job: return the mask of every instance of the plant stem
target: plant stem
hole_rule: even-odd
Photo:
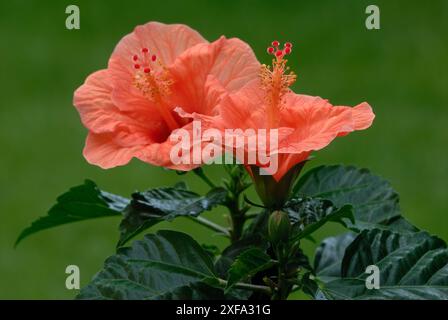
[[[193,170],[193,172],[200,178],[211,188],[216,188],[216,185],[207,177],[202,168],[198,168]]]
[[[288,281],[286,274],[287,272],[288,254],[286,254],[284,245],[280,245],[275,248],[276,255],[279,261],[278,266],[278,277],[277,288],[272,296],[272,300],[286,300],[289,294],[292,287]]]
[[[200,224],[220,233],[221,233],[227,237],[230,237],[230,235],[229,231],[225,228],[205,218],[201,217],[187,217],[194,221]]]
[[[245,214],[239,207],[239,197],[237,196],[233,201],[229,201],[227,205],[228,208],[230,213],[231,223],[231,230],[230,234],[231,242],[233,243],[237,241],[241,238],[245,221],[246,220],[245,215]]]
[[[265,294],[269,295],[273,294],[271,288],[267,286],[257,285],[247,283],[243,283],[239,282],[233,285],[234,287],[239,289],[253,291],[265,293]],[[222,279],[218,279],[220,285],[224,287],[226,287],[228,283],[228,281]]]

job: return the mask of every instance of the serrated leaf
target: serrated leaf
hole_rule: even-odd
[[[339,278],[341,274],[342,260],[346,249],[354,239],[357,235],[353,233],[346,233],[335,237],[331,237],[324,239],[316,251],[314,262],[314,269],[317,275],[320,279],[324,281],[328,281],[337,278]]]
[[[235,242],[224,249],[221,255],[215,264],[215,268],[217,271],[219,276],[226,279],[228,271],[235,260],[241,253],[251,248],[255,247],[265,252],[268,247],[268,241],[259,234],[252,234],[254,235],[249,235]]]
[[[143,192],[137,192],[132,195],[132,200],[125,212],[125,216],[120,225],[120,239],[117,246],[122,246],[133,237],[152,226],[163,221],[170,221],[177,217],[184,216],[196,217],[201,213],[205,211],[210,210],[217,205],[225,202],[227,193],[226,189],[220,188],[215,188],[203,196],[191,191],[185,189],[185,185],[178,187],[169,187],[153,189]]]
[[[302,176],[295,187],[293,193],[295,197],[302,197],[321,198],[330,200],[337,207],[341,207],[345,205],[352,205],[354,210],[356,224],[351,226],[360,230],[380,227],[395,230],[416,232],[418,230],[405,220],[400,214],[399,199],[398,194],[394,191],[389,182],[380,177],[376,176],[366,169],[360,169],[350,166],[333,165],[335,166],[322,166],[312,169]]]
[[[241,253],[236,259],[231,266],[228,272],[228,281],[226,291],[227,292],[238,282],[247,280],[259,272],[271,268],[275,264],[267,254],[262,250],[258,248],[251,248]]]
[[[335,207],[331,201],[315,198],[295,198],[288,201],[283,209],[288,215],[291,221],[293,228],[293,239],[301,239],[309,236],[321,227],[328,222],[337,222],[347,227],[347,222],[354,223],[354,219],[351,205],[346,205],[339,208]]]
[[[216,277],[212,261],[208,253],[203,250],[200,245],[187,234],[165,230],[145,236],[144,240],[135,242],[129,247],[119,249],[117,254],[107,259],[103,269],[94,278],[90,284],[81,290],[78,299],[135,299],[139,300],[168,298],[173,299],[190,297],[191,298],[205,298],[206,290],[203,288],[215,283]],[[216,290],[212,289],[210,298],[216,297]]]
[[[325,286],[325,291],[336,299],[444,299],[448,299],[448,250],[444,241],[425,232],[409,233],[400,233],[387,230],[374,229],[362,231],[347,248],[342,263],[341,278],[328,282]],[[365,271],[368,265],[376,265],[380,271],[380,289],[367,289],[365,282],[368,275]]]
[[[316,300],[326,300],[328,299],[324,292],[320,289],[319,284],[310,272],[308,272],[302,277],[301,282],[301,288],[303,292]]]
[[[86,180],[84,184],[72,188],[67,192],[57,198],[57,203],[49,210],[48,215],[40,218],[32,223],[31,226],[22,231],[16,242],[16,245],[25,238],[34,233],[61,225],[79,221],[103,217],[107,217],[121,215],[123,210],[129,203],[129,199],[100,190],[93,181]]]

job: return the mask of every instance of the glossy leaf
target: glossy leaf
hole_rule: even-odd
[[[314,261],[314,269],[319,278],[325,281],[331,280],[335,278],[340,278],[341,274],[342,260],[346,249],[354,239],[357,235],[353,233],[346,233],[335,237],[331,237],[324,239],[318,248],[317,248]]]
[[[164,221],[170,221],[177,217],[184,216],[196,217],[201,213],[225,202],[227,191],[222,188],[216,188],[212,190],[203,197],[193,191],[186,190],[184,186],[171,187],[159,188],[133,194],[131,203],[126,210],[124,218],[120,225],[120,239],[117,246],[122,246],[129,240],[141,232],[158,223]]]
[[[107,217],[121,215],[123,210],[129,203],[129,199],[100,190],[93,181],[86,180],[84,184],[72,188],[67,192],[57,198],[57,203],[49,210],[48,215],[40,218],[32,223],[31,226],[22,231],[16,242],[16,245],[25,238],[32,234],[43,230],[70,223],[80,221],[102,217]]]
[[[241,253],[236,259],[231,266],[228,272],[228,283],[226,289],[226,293],[238,282],[243,281],[247,281],[251,277],[261,271],[271,268],[274,264],[269,255],[268,255],[262,250],[258,248],[251,248]]]
[[[309,236],[329,221],[340,223],[346,227],[348,222],[354,223],[354,219],[351,205],[346,205],[338,208],[333,205],[331,201],[314,198],[315,199],[307,198],[296,198],[287,202],[283,210],[288,213],[290,219],[293,227],[293,235],[294,239],[301,239]]]
[[[306,272],[308,273],[305,273],[301,280],[301,290],[312,298],[316,300],[327,300],[328,298],[325,294],[321,289],[318,282],[310,272]]]
[[[82,289],[78,297],[80,299],[148,299],[209,298],[222,298],[215,289],[208,290],[203,290],[216,282],[216,277],[212,260],[207,252],[195,241],[188,235],[178,232],[165,230],[145,236],[144,240],[134,242],[132,247],[120,248],[117,254],[107,259],[103,269],[97,274],[89,285]]]
[[[215,267],[220,277],[227,278],[228,271],[235,260],[240,254],[249,249],[253,248],[257,248],[265,252],[268,247],[268,243],[267,240],[257,233],[252,235],[248,235],[225,248],[219,258],[215,263]]]
[[[353,205],[356,224],[351,226],[359,231],[365,229],[380,228],[404,231],[417,231],[417,229],[405,220],[400,214],[399,199],[398,194],[394,191],[389,182],[382,178],[374,175],[368,169],[361,169],[351,166],[346,166],[337,165],[333,166],[322,166],[312,169],[302,176],[294,188],[294,197],[302,197],[321,198],[330,200],[337,207],[341,207],[345,205]]]
[[[374,229],[362,231],[347,248],[343,259],[340,279],[330,281],[325,286],[325,292],[336,299],[444,299],[448,299],[448,250],[444,241],[425,232],[409,233],[400,233],[387,230]],[[366,289],[366,278],[370,275],[365,272],[368,265],[376,265],[380,271],[380,289]]]

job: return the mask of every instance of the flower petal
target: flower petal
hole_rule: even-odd
[[[373,117],[370,106],[362,105],[357,109],[341,106],[332,106],[328,101],[318,97],[314,97],[303,95],[297,95],[292,93],[285,96],[285,101],[286,107],[283,111],[283,117],[284,125],[288,127],[293,127],[297,130],[286,139],[280,142],[282,153],[300,153],[322,149],[338,136],[344,135],[355,130],[365,128],[369,126]]]
[[[133,86],[135,72],[134,65],[133,56],[137,54],[142,58],[142,49],[146,47],[149,51],[149,55],[156,55],[158,62],[153,64],[152,68],[156,72],[161,70],[159,61],[168,66],[172,64],[180,54],[189,48],[201,43],[208,43],[198,32],[184,25],[178,24],[169,25],[157,22],[151,22],[136,27],[133,32],[122,38],[116,47],[109,61],[108,68],[111,72],[113,83],[113,101],[121,110],[127,110],[130,108],[146,108],[150,102],[142,96],[140,91]]]
[[[151,111],[151,106],[148,105],[146,109],[141,109],[137,108],[129,111],[123,111],[116,107],[112,100],[111,95],[112,89],[110,80],[111,76],[109,70],[100,70],[90,75],[82,86],[75,91],[73,103],[80,114],[82,121],[86,128],[95,133],[102,133],[118,131],[124,129],[131,131],[144,131],[152,141],[158,141],[166,139],[169,133],[161,118],[158,113]]]
[[[126,144],[117,137],[116,133],[104,133],[98,134],[90,132],[87,137],[85,146],[83,151],[83,155],[89,163],[96,165],[104,169],[107,169],[127,164],[133,157],[138,157],[141,153],[142,146],[134,143],[132,144]]]
[[[225,90],[231,92],[239,89],[249,81],[258,77],[260,65],[250,47],[245,43],[238,39],[228,39],[222,37],[211,44],[199,44],[185,51],[168,69],[174,80],[174,84],[172,88],[175,104],[181,106],[187,112],[209,113],[210,107],[206,103],[209,98],[210,92],[221,93]],[[214,98],[213,103],[216,105],[218,101]],[[215,89],[210,87],[215,85]]]

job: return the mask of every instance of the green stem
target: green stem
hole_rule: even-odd
[[[232,286],[238,289],[260,292],[261,292],[265,294],[270,295],[272,294],[272,291],[270,287],[260,285],[256,285],[247,283],[243,283],[239,282],[235,284]],[[220,285],[224,287],[226,287],[228,283],[228,281],[222,279],[218,279]]]
[[[209,228],[210,229],[218,232],[226,236],[226,237],[230,237],[230,235],[229,231],[225,228],[205,218],[201,217],[187,217],[189,218],[193,221],[202,225]]]
[[[198,168],[193,170],[193,172],[200,178],[211,188],[216,188],[216,185],[207,177],[202,168]]]
[[[246,221],[245,212],[240,209],[239,204],[239,198],[237,195],[234,199],[229,201],[227,205],[228,208],[230,213],[231,223],[231,227],[230,238],[232,243],[236,242],[237,241],[241,238],[245,221]]]
[[[288,254],[284,251],[289,251],[282,245],[275,247],[276,255],[279,261],[278,266],[278,275],[277,288],[272,296],[272,300],[286,300],[290,292],[292,287],[287,278],[287,274]]]

